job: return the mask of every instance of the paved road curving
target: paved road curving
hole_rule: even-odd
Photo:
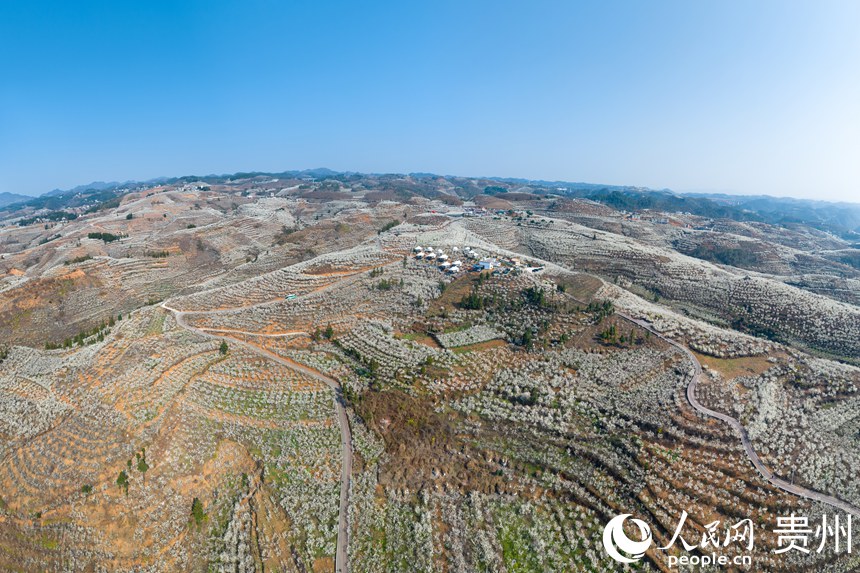
[[[730,425],[740,434],[742,443],[748,457],[755,468],[766,480],[779,489],[794,495],[823,503],[860,518],[860,508],[840,499],[790,483],[774,475],[763,463],[753,447],[747,431],[739,421],[725,414],[711,409],[701,404],[696,397],[696,388],[702,373],[701,365],[698,360],[689,349],[677,342],[665,337],[653,329],[646,321],[634,318],[618,312],[618,315],[646,330],[681,351],[689,358],[693,365],[693,372],[686,391],[687,398],[694,409],[705,415],[722,421]]]
[[[313,369],[241,340],[218,333],[219,331],[210,331],[188,325],[185,321],[185,314],[208,314],[204,311],[189,312],[177,310],[162,302],[161,307],[173,314],[179,326],[188,330],[209,338],[225,340],[238,345],[258,355],[276,362],[324,383],[334,391],[334,401],[341,432],[342,462],[341,489],[339,507],[339,518],[335,566],[336,573],[348,573],[348,501],[353,458],[351,431],[345,408],[341,386],[337,381]]]

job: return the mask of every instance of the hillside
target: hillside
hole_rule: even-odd
[[[0,571],[336,571],[614,571],[619,566],[602,549],[603,526],[618,513],[646,517],[659,546],[669,543],[681,512],[688,512],[687,537],[696,541],[710,524],[756,523],[753,571],[856,571],[856,557],[842,553],[776,554],[775,517],[797,512],[820,524],[823,515],[860,508],[860,277],[852,241],[801,223],[784,227],[707,199],[682,199],[660,191],[660,203],[637,203],[641,190],[564,190],[529,181],[411,175],[370,175],[317,171],[197,177],[58,193],[4,213],[0,234]],[[654,546],[632,570],[669,571],[669,554]],[[721,549],[733,557],[746,551],[734,543]]]

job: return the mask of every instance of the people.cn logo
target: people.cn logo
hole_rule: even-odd
[[[630,564],[639,561],[652,544],[652,534],[650,528],[644,521],[632,518],[631,522],[638,527],[641,538],[640,541],[631,540],[624,531],[623,527],[626,520],[632,514],[623,514],[615,517],[607,523],[603,533],[603,544],[609,556],[621,563]]]

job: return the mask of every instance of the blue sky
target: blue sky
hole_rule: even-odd
[[[255,0],[54,2],[0,0],[0,191],[35,194],[97,180],[145,179],[157,176],[326,167],[341,170],[489,175],[641,185],[659,188],[768,194],[860,201],[860,1],[756,2],[527,1],[289,2]]]

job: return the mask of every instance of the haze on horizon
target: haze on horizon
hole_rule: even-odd
[[[492,2],[307,2],[289,6],[261,0],[239,3],[218,1],[175,3],[52,2],[4,3],[0,8],[0,51],[11,56],[0,61],[0,191],[35,195],[96,180],[142,180],[161,176],[320,167],[363,172],[427,172],[637,185],[681,191],[706,191],[860,201],[860,3],[847,1],[799,2],[646,3]]]

